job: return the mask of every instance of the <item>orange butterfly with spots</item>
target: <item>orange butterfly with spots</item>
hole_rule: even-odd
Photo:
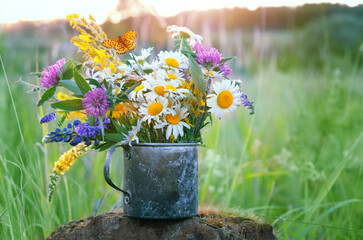
[[[134,49],[136,45],[134,41],[131,41],[136,39],[136,32],[133,30],[127,32],[122,36],[120,36],[116,39],[109,39],[102,42],[102,45],[107,48],[111,48],[115,47],[116,52],[119,54],[124,54],[128,51],[130,51]]]

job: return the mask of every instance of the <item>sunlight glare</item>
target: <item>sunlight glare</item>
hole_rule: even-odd
[[[342,0],[334,1],[302,0],[262,0],[258,1],[254,0],[229,0],[225,1],[217,0],[187,0],[181,1],[159,0],[138,0],[131,1],[129,0],[122,3],[128,3],[132,8],[125,9],[120,12],[114,11],[119,1],[117,0],[105,0],[101,2],[98,0],[65,0],[56,2],[51,0],[13,0],[5,2],[7,4],[1,4],[0,11],[0,23],[12,23],[24,20],[26,21],[64,19],[67,14],[74,13],[78,13],[85,16],[92,14],[98,23],[103,23],[108,15],[116,22],[128,16],[134,16],[138,13],[147,12],[154,12],[163,17],[168,17],[173,16],[183,11],[194,10],[205,11],[211,9],[243,7],[253,10],[261,6],[294,6],[301,5],[305,3],[316,3],[325,2],[346,4],[350,6],[354,6],[360,4],[360,0],[354,0],[346,1]]]

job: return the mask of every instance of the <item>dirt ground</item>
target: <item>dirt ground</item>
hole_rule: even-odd
[[[81,239],[93,240],[97,239],[108,240],[124,239],[141,240],[145,239],[148,240],[206,240],[223,239],[234,240],[238,239],[259,240],[275,240],[272,227],[269,224],[259,223],[254,220],[245,218],[228,216],[206,211],[200,211],[198,216],[180,220],[150,220],[130,218],[126,217],[122,214],[122,209],[103,213],[97,216],[70,222],[59,228],[46,239],[50,240]]]

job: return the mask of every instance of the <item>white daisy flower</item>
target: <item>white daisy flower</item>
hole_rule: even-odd
[[[225,79],[223,75],[219,72],[213,71],[214,70],[209,70],[203,67],[202,69],[202,73],[208,78],[210,77],[215,81],[217,81]]]
[[[183,69],[188,68],[188,60],[182,53],[178,51],[177,52],[169,51],[171,52],[164,51],[160,51],[159,55],[158,53],[158,58],[160,63],[162,67],[169,69],[173,69],[181,68]]]
[[[130,66],[126,64],[122,64],[118,66],[117,65],[117,69],[121,72],[121,77],[119,78],[130,76],[133,71],[135,71],[135,68],[132,66]]]
[[[147,62],[144,63],[141,67],[143,70],[145,74],[150,74],[156,71],[159,67],[159,62],[157,61],[153,61],[151,64]]]
[[[167,27],[167,32],[168,32],[172,33],[171,37],[174,38],[182,37],[186,38],[187,42],[192,46],[197,42],[201,43],[202,39],[203,40],[202,36],[198,35],[194,33],[189,29],[185,27],[181,27],[174,25]]]
[[[227,113],[236,110],[237,106],[241,104],[241,97],[238,85],[234,82],[230,80],[224,80],[220,82],[215,82],[213,85],[213,89],[214,93],[207,96],[207,106],[211,109],[207,110],[216,116],[216,117],[220,118]]]
[[[134,101],[139,101],[144,98],[143,95],[150,87],[148,81],[142,81],[140,85],[136,87],[133,91],[130,92],[128,96],[129,100]]]
[[[165,122],[160,123],[155,126],[156,129],[161,128],[165,128],[163,127],[167,126],[166,133],[166,139],[170,138],[171,134],[173,134],[174,139],[177,139],[179,135],[182,136],[184,135],[183,128],[184,127],[190,129],[190,126],[182,120],[188,116],[189,115],[188,110],[188,109],[184,107],[180,107],[180,105],[179,105],[173,109],[173,113],[168,113],[165,117]]]
[[[183,77],[182,73],[181,75],[177,69],[170,69],[167,71],[164,69],[157,69],[153,75],[154,78],[163,82],[167,82],[172,84],[176,87],[178,87],[181,85],[182,85],[184,79],[181,77]]]
[[[134,56],[136,60],[141,66],[145,63],[147,57],[148,58],[150,56],[151,52],[153,49],[153,47],[151,47],[146,49],[142,48],[141,51],[141,55],[139,56],[134,55]],[[134,60],[130,60],[131,63],[135,64],[135,61]]]
[[[115,82],[113,81],[117,79],[117,77],[112,73],[111,68],[105,68],[101,71],[97,72],[93,74],[93,77],[96,78],[103,80],[106,80],[106,82]]]
[[[179,82],[174,82],[170,81],[166,82],[165,80],[161,79],[157,79],[149,85],[150,88],[150,92],[145,93],[145,98],[149,100],[154,100],[158,97],[162,97],[176,99],[181,99],[185,97],[185,95],[190,91],[188,90],[183,88],[179,88],[180,85]]]
[[[173,69],[169,70],[166,74],[166,80],[167,80],[174,82],[178,82],[181,86],[185,81],[183,73],[180,72],[176,70],[171,70]]]
[[[169,103],[167,99],[160,97],[156,98],[158,99],[147,101],[140,106],[138,110],[139,110],[139,112],[142,117],[141,121],[148,121],[148,123],[150,123],[152,119],[153,120],[157,122],[160,122],[160,117],[167,111],[168,103]]]
[[[128,132],[128,134],[127,135],[123,133],[122,133],[125,137],[123,141],[121,141],[121,145],[122,144],[128,143],[130,147],[131,145],[131,144],[134,140],[138,145],[139,141],[139,138],[137,137],[137,133],[140,131],[142,122],[139,118],[137,121],[137,125],[132,127],[132,130]]]

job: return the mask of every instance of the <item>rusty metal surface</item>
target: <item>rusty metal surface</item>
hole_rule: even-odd
[[[126,145],[122,146],[124,149],[124,181],[123,190],[130,194],[124,196],[124,214],[131,217],[155,219],[172,219],[185,218],[197,215],[198,211],[198,144],[194,143],[162,144],[153,143],[149,144],[141,144],[130,146]]]

